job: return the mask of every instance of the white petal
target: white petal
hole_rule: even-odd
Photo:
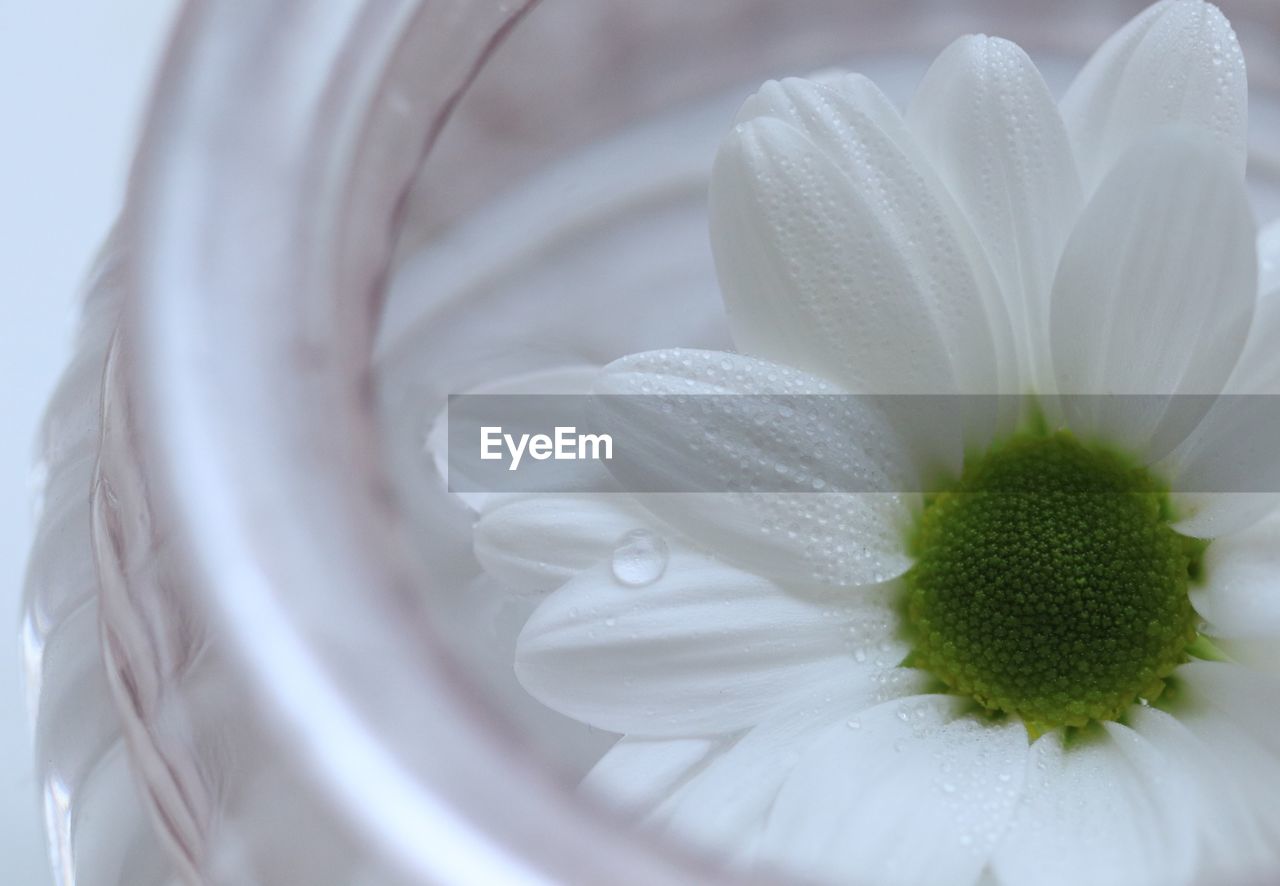
[[[856,152],[856,143],[847,126],[861,114],[904,154],[915,160],[919,155],[913,139],[896,107],[872,80],[858,73],[831,71],[807,77],[767,82],[744,103],[736,118],[735,123],[746,123],[760,117],[772,117],[790,124],[808,135],[833,162],[851,172],[855,169],[850,155]]]
[[[1234,866],[1243,876],[1203,877],[1197,882],[1255,884],[1274,883],[1280,868],[1280,806],[1274,801],[1280,790],[1280,731],[1276,730],[1275,713],[1280,707],[1280,681],[1234,664],[1194,661],[1179,668],[1175,675],[1176,698],[1170,701],[1170,712],[1222,765],[1223,780],[1214,787],[1221,800],[1242,804],[1253,826],[1214,841],[1234,853]],[[1201,822],[1201,827],[1228,826],[1231,820]],[[1207,809],[1203,815],[1221,814],[1217,809]]]
[[[1276,730],[1275,713],[1280,707],[1280,679],[1237,664],[1193,660],[1175,670],[1174,680],[1176,695],[1170,702],[1171,713],[1205,740],[1214,735],[1216,726],[1226,726],[1247,734],[1280,764],[1280,730]]]
[[[665,572],[655,582],[638,588],[619,582],[605,563],[586,571],[547,597],[527,622],[516,646],[515,667],[521,683],[535,697],[557,711],[597,727],[634,736],[720,735],[757,724],[777,705],[802,693],[816,681],[840,678],[856,683],[900,662],[908,649],[896,635],[897,616],[892,604],[895,591],[889,587],[842,590],[789,591],[759,576],[734,569],[709,556],[673,543]]]
[[[1228,392],[1234,394],[1265,395],[1280,395],[1280,292],[1258,298],[1253,320],[1245,348],[1227,386]]]
[[[1008,324],[997,296],[978,281],[969,255],[936,191],[898,144],[874,118],[839,91],[806,80],[767,84],[753,103],[779,116],[762,116],[735,127],[722,146],[713,169],[710,200],[712,246],[735,342],[744,351],[814,372],[853,390],[877,393],[999,392],[1002,340],[992,333],[993,323]]]
[[[1125,153],[1162,125],[1177,124],[1192,127],[1228,150],[1235,177],[1242,178],[1246,160],[1247,80],[1244,58],[1229,22],[1216,7],[1201,0],[1165,0],[1147,9],[1104,43],[1081,71],[1061,102],[1062,113],[1071,134],[1086,192],[1092,191]]]
[[[551,710],[532,697],[519,683],[512,665],[518,636],[532,609],[533,599],[515,597],[488,576],[481,576],[461,586],[450,585],[448,592],[431,595],[432,616],[440,627],[441,643],[461,672],[484,688],[485,701],[521,727],[523,736],[541,750],[546,766],[569,777],[582,777],[617,739],[618,735],[599,731]]]
[[[1190,780],[1174,769],[1174,762],[1148,741],[1119,723],[1106,723],[1104,728],[1074,737],[1065,747],[1061,730],[1042,736],[1031,748],[1026,787],[1011,827],[995,853],[992,866],[1000,882],[1060,886],[1088,883],[1097,886],[1169,886],[1188,884],[1195,860],[1193,791]]]
[[[1227,724],[1213,744],[1205,741],[1174,716],[1156,708],[1137,707],[1127,717],[1131,728],[1155,747],[1170,761],[1172,775],[1189,780],[1193,795],[1199,856],[1193,883],[1261,884],[1272,881],[1279,868],[1280,855],[1270,834],[1280,822],[1280,814],[1266,812],[1275,805],[1267,800],[1267,808],[1257,808],[1258,792],[1247,784],[1266,774],[1268,769],[1253,770],[1234,754],[1244,746],[1248,755],[1247,740]],[[1279,785],[1270,784],[1271,797]],[[1273,764],[1269,769],[1272,776],[1277,773]]]
[[[1262,228],[1258,237],[1259,269],[1259,296],[1280,294],[1280,220],[1274,220]]]
[[[997,723],[964,714],[965,701],[951,696],[917,696],[883,704],[829,727],[802,758],[780,792],[765,831],[763,855],[793,873],[829,882],[875,883],[879,886],[927,884],[975,884],[998,837],[1006,828],[1024,776],[1027,751],[1027,734],[1020,722]]]
[[[1192,589],[1191,598],[1196,611],[1209,623],[1205,631],[1237,661],[1280,670],[1280,513],[1273,516],[1241,532],[1216,539],[1205,552],[1203,584]]]
[[[598,366],[572,365],[539,370],[502,377],[479,385],[464,392],[469,395],[492,394],[509,395],[532,394],[587,394],[600,370]],[[448,409],[444,408],[435,418],[426,435],[423,447],[432,459],[440,479],[447,480],[449,473],[448,446],[449,438]],[[472,492],[457,492],[457,496],[473,510],[480,511],[490,504],[506,499],[506,495],[502,493]]]
[[[627,490],[664,489],[664,493],[644,494],[642,502],[664,521],[741,565],[784,580],[845,585],[871,584],[900,575],[909,564],[903,539],[917,496],[857,489],[921,489],[914,467],[924,460],[920,452],[898,436],[868,398],[840,397],[836,389],[811,376],[763,361],[726,353],[676,350],[634,355],[607,366],[596,387],[602,410],[592,421],[630,451],[628,460],[615,459],[609,466]],[[953,471],[961,452],[959,430],[947,433],[945,416],[940,416],[935,440],[921,443],[938,451],[938,458]],[[777,488],[774,474],[780,470],[816,490],[853,490],[857,492],[756,492]],[[825,395],[812,406],[787,412],[788,400],[763,400],[759,394]]]
[[[823,685],[810,685],[793,701],[773,712],[768,720],[753,729],[684,784],[655,810],[649,822],[684,840],[738,862],[753,860],[756,845],[780,788],[813,741],[833,723],[846,721],[868,706],[921,691],[928,678],[919,671],[896,669],[885,672],[879,680],[854,682],[838,679]]]
[[[721,754],[731,741],[702,738],[649,739],[624,737],[602,757],[584,779],[580,787],[583,792],[626,815],[643,815],[700,771],[708,762]]]
[[[524,591],[542,591],[557,587],[582,570],[609,557],[623,535],[629,531],[654,527],[656,521],[630,496],[618,494],[586,494],[572,495],[534,494],[499,498],[491,503],[476,524],[473,538],[474,552],[485,571],[512,589]]]
[[[1246,529],[1280,508],[1280,494],[1272,492],[1249,493],[1231,492],[1196,492],[1176,491],[1171,494],[1176,514],[1186,515],[1172,524],[1175,531],[1188,537],[1212,539],[1228,536]]]
[[[1170,409],[1169,395],[1220,393],[1244,347],[1255,302],[1256,265],[1253,222],[1243,186],[1219,149],[1173,131],[1151,138],[1126,155],[1087,206],[1066,247],[1053,290],[1051,310],[1052,353],[1058,390],[1067,394],[1149,394],[1139,405],[1130,400],[1068,399],[1065,405],[1071,427],[1083,436],[1126,447],[1152,461],[1168,453],[1194,427],[1208,402],[1196,409],[1185,398]]]
[[[1224,389],[1228,396],[1215,402],[1193,433],[1162,463],[1163,473],[1173,479],[1175,507],[1183,517],[1174,525],[1178,532],[1197,537],[1217,537],[1243,529],[1280,506],[1280,400],[1274,399],[1280,392],[1280,296],[1259,299],[1245,348]]]
[[[1049,295],[1059,257],[1084,200],[1068,136],[1053,99],[1041,75],[1022,49],[1007,40],[969,35],[954,42],[931,66],[913,100],[906,118],[916,139],[957,199],[981,241],[1004,292],[1026,377],[1042,392],[1051,376],[1047,350]]]

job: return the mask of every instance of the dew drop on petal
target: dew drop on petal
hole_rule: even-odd
[[[635,529],[623,534],[615,544],[611,561],[612,573],[619,582],[630,587],[641,587],[657,581],[665,572],[669,556],[669,551],[666,541],[654,532],[644,529]]]

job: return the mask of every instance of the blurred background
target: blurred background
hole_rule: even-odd
[[[80,279],[118,209],[149,79],[178,2],[171,0],[0,0],[0,271],[0,544],[0,882],[12,886],[48,886],[48,876],[34,782],[17,636],[22,581],[34,520],[30,463],[38,419],[69,352]]]

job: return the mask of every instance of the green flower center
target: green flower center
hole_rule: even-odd
[[[1165,677],[1186,658],[1187,647],[1196,639],[1196,616],[1187,594],[1190,577],[1198,571],[1205,544],[1172,531],[1168,497],[1151,475],[1118,454],[1084,446],[1068,433],[1019,435],[967,465],[956,487],[929,500],[912,538],[916,564],[907,576],[907,609],[915,646],[907,664],[928,670],[956,692],[970,696],[990,710],[1020,715],[1033,735],[1061,726],[1084,726],[1093,720],[1115,720],[1135,701],[1158,697]]]

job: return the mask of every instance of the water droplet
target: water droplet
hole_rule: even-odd
[[[669,550],[665,539],[649,530],[637,529],[623,534],[616,544],[612,555],[611,568],[614,576],[621,583],[630,587],[641,587],[657,581],[665,571],[669,557]]]

